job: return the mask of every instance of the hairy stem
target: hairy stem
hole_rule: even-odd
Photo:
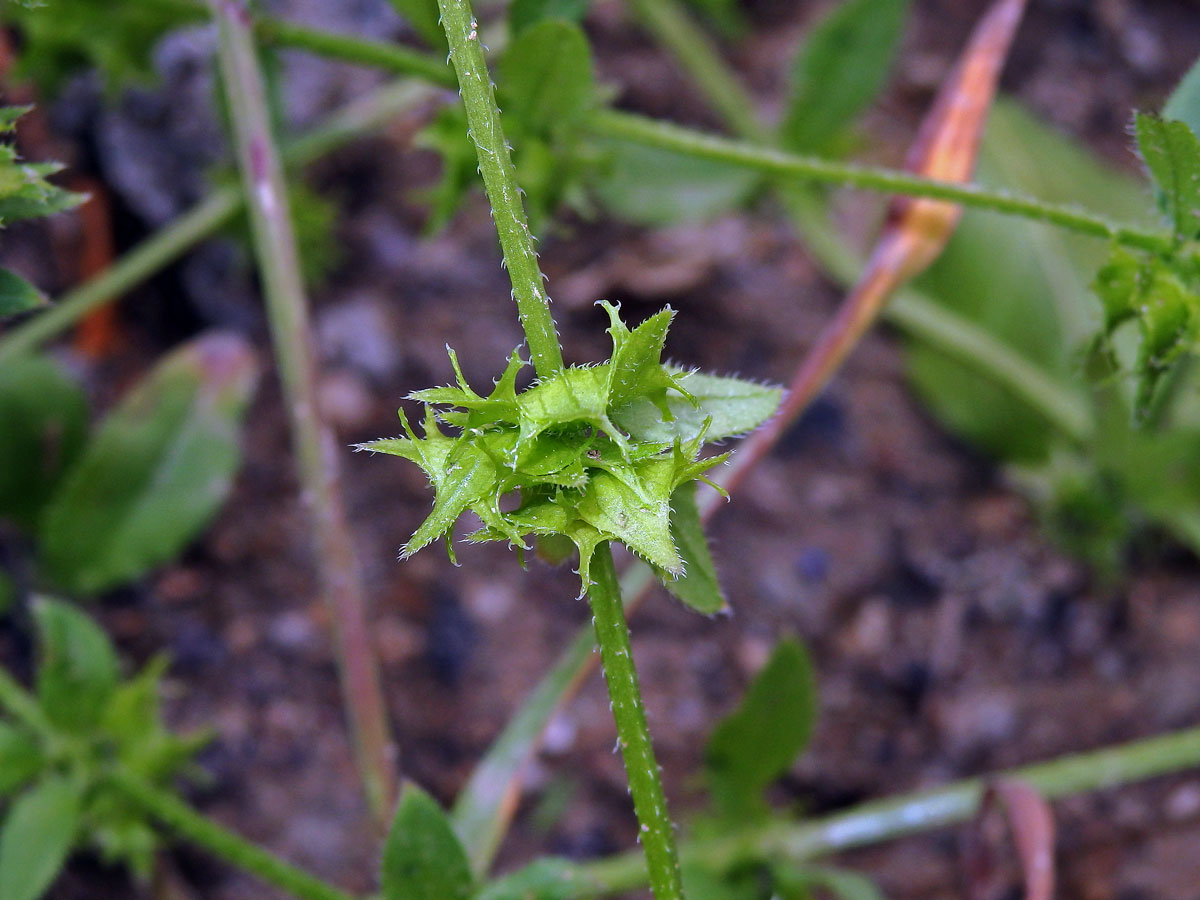
[[[129,801],[181,837],[207,850],[220,859],[301,900],[357,900],[354,896],[331,885],[290,864],[202,815],[174,794],[157,787],[130,773],[118,769],[107,776],[106,783],[117,790]]]
[[[219,31],[219,64],[234,127],[239,167],[248,204],[256,255],[263,284],[276,359],[285,395],[302,491],[311,513],[321,591],[331,615],[345,707],[348,713],[355,752],[369,805],[380,826],[385,826],[395,797],[393,752],[357,561],[343,507],[337,452],[333,437],[320,418],[307,302],[302,284],[281,163],[270,128],[264,88],[245,8],[239,0],[211,0]]]
[[[638,822],[649,884],[657,900],[682,900],[683,892],[673,826],[669,816],[659,768],[653,749],[633,658],[619,586],[608,543],[604,542],[595,549],[591,564],[594,579],[588,591],[595,632],[630,790]]]
[[[506,141],[476,22],[468,0],[437,0],[468,122],[468,133],[476,149],[480,171],[518,308],[519,318],[525,333],[533,365],[538,375],[543,377],[562,369],[563,361],[547,293],[528,225],[509,147]]]
[[[1021,779],[1050,799],[1116,787],[1200,766],[1200,727],[1182,731],[1000,772],[985,778],[966,779],[938,788],[865,803],[847,810],[804,823],[775,822],[765,826],[683,845],[682,856],[718,871],[744,860],[776,858],[802,862],[824,855],[881,842],[965,821],[974,816],[988,779]],[[579,883],[603,885],[602,889],[562,895],[561,900],[573,900],[634,890],[648,882],[642,861],[636,854],[628,854],[578,867]]]

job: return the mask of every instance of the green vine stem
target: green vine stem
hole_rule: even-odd
[[[969,778],[935,789],[869,802],[823,818],[798,823],[777,822],[758,828],[685,844],[682,857],[718,871],[746,860],[781,858],[801,863],[823,855],[874,844],[966,821],[975,815],[987,778]],[[1112,788],[1200,766],[1200,727],[996,773],[988,778],[1024,780],[1050,800],[1087,792]],[[576,900],[634,890],[646,883],[646,873],[640,856],[629,854],[579,866],[572,872],[580,883],[599,885],[600,889],[562,895],[560,900]]]
[[[539,377],[548,375],[563,368],[561,351],[533,241],[528,225],[509,147],[505,138],[490,76],[487,68],[477,23],[468,0],[437,0],[468,122],[468,133],[476,148],[480,171],[518,308],[519,317],[526,336],[532,363]]]
[[[61,296],[50,307],[0,335],[0,364],[33,350],[60,334],[92,310],[115,300],[179,258],[189,249],[231,221],[244,204],[241,186],[229,185],[217,189],[195,206],[128,252],[111,267]],[[407,82],[384,87],[349,105],[285,147],[282,155],[289,166],[301,166],[366,133],[377,129],[398,115],[433,97],[433,89]]]
[[[673,826],[669,817],[660,772],[653,749],[631,649],[629,632],[621,599],[621,593],[608,542],[603,542],[595,549],[591,565],[593,582],[588,591],[595,632],[630,790],[639,825],[646,870],[656,900],[682,900],[683,892]]]
[[[207,850],[220,859],[301,900],[358,900],[354,896],[325,882],[294,866],[202,815],[174,794],[156,787],[118,768],[107,776],[106,783],[176,834]]]
[[[332,620],[345,709],[348,714],[356,758],[370,809],[379,824],[385,828],[395,797],[394,755],[357,561],[344,511],[334,439],[320,418],[307,301],[302,286],[281,161],[272,136],[263,83],[247,13],[241,0],[210,0],[218,26],[218,61],[229,105],[258,264],[261,275],[278,370],[286,399],[302,492],[310,510],[321,591]]]

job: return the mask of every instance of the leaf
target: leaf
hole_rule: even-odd
[[[9,810],[0,833],[0,896],[7,900],[36,900],[42,896],[58,874],[72,846],[80,818],[80,800],[76,787],[63,777],[53,776],[41,781],[15,801]]]
[[[787,896],[808,896],[807,891],[812,888],[822,888],[831,895],[842,900],[885,900],[884,896],[872,880],[857,872],[845,869],[826,866],[793,866],[785,864],[778,864],[772,868],[776,887]]]
[[[74,207],[87,198],[83,195],[66,191],[48,182],[46,178],[61,170],[62,166],[56,163],[24,163],[19,160],[15,147],[9,143],[0,143],[0,227],[16,220],[50,215]],[[32,290],[11,273],[1,270],[6,276],[0,287],[9,296],[7,302],[29,302],[28,291]],[[0,134],[14,131],[16,121],[33,107],[0,107]],[[5,302],[0,301],[0,316],[11,314],[5,311]]]
[[[72,733],[85,733],[99,721],[118,681],[118,664],[112,645],[102,630],[86,615],[67,603],[40,598],[33,609],[39,637],[40,657],[36,677],[36,691],[39,702],[50,722]]]
[[[105,3],[94,0],[54,0],[46,3],[6,3],[2,19],[18,26],[22,36],[22,48],[15,74],[18,78],[35,80],[43,97],[55,96],[69,78],[91,66],[100,70],[109,94],[128,84],[148,81],[153,77],[152,52],[160,38],[170,29],[207,19],[204,5],[185,2],[125,2]]]
[[[870,105],[885,85],[900,43],[909,6],[908,0],[847,0],[816,26],[799,50],[791,71],[789,95],[780,128],[781,143],[787,149],[801,153],[825,153],[855,118]]]
[[[87,404],[83,391],[54,363],[42,355],[16,358],[0,367],[0,482],[0,516],[11,518],[29,531],[34,529],[43,508],[64,473],[77,456],[84,443],[88,416]]]
[[[437,0],[389,0],[394,9],[401,15],[426,44],[444,55],[448,52],[448,45],[440,23],[440,15]]]
[[[761,817],[766,808],[761,794],[767,786],[786,771],[809,740],[815,723],[817,699],[814,671],[806,650],[793,638],[779,641],[769,660],[755,678],[738,708],[716,726],[706,748],[706,767],[714,802],[720,815],[728,819],[745,820]]]
[[[44,763],[44,758],[39,744],[33,735],[7,722],[0,722],[0,797],[10,794],[34,777],[41,769]]]
[[[626,482],[604,471],[592,476],[588,491],[580,499],[577,506],[579,517],[601,532],[614,536],[648,562],[672,574],[682,574],[682,563],[671,537],[669,504],[665,498],[660,501],[647,502]]]
[[[591,4],[591,0],[512,0],[509,11],[509,27],[513,38],[519,37],[525,30],[545,21],[558,21],[578,23],[583,20]]]
[[[523,133],[535,135],[546,135],[571,128],[581,120],[595,103],[595,85],[590,47],[581,29],[574,23],[552,20],[531,26],[520,33],[505,51],[499,65],[500,88],[499,101],[507,123],[515,119]]]
[[[1186,240],[1200,236],[1200,140],[1184,122],[1164,120],[1145,113],[1138,113],[1134,119],[1138,148],[1160,193],[1160,203],[1176,235]]]
[[[408,783],[404,788],[383,852],[381,882],[383,900],[466,900],[472,895],[473,881],[467,856],[445,813],[430,796],[414,784]]]
[[[49,302],[45,294],[25,279],[9,270],[0,268],[0,320],[47,306]]]
[[[596,144],[605,157],[604,163],[592,176],[591,189],[610,214],[635,224],[657,226],[707,221],[738,207],[747,200],[760,181],[756,173],[724,164],[622,141],[603,141]]]
[[[712,615],[726,610],[728,606],[722,591],[701,522],[695,498],[695,483],[689,482],[678,487],[672,495],[670,523],[671,535],[684,567],[684,573],[675,579],[662,570],[655,572],[668,591],[694,610],[706,615]]]
[[[603,893],[603,885],[597,882],[569,861],[555,858],[542,858],[512,873],[489,883],[475,896],[474,900],[572,900],[577,897]]]
[[[238,428],[258,378],[253,352],[241,338],[216,332],[189,343],[166,358],[109,415],[50,503],[42,522],[42,561],[46,572],[66,590],[93,594],[137,577],[178,553],[212,517],[228,492],[239,461]]]
[[[943,255],[917,283],[926,296],[983,328],[1061,383],[1085,392],[1075,350],[1095,336],[1095,301],[1088,286],[1107,253],[1103,243],[1042,225],[968,210]],[[979,162],[979,181],[1063,203],[1080,203],[1122,221],[1143,222],[1146,217],[1145,189],[1138,182],[1102,166],[1094,156],[1041,123],[1013,103],[998,102],[991,114]],[[1055,440],[1043,417],[1010,392],[941,352],[919,344],[910,344],[907,354],[910,377],[919,395],[948,429],[996,458],[1030,464],[1046,461]]]
[[[733,377],[709,375],[667,367],[675,374],[676,384],[694,399],[695,403],[682,396],[670,396],[666,399],[673,418],[667,421],[650,400],[638,399],[611,414],[614,423],[640,440],[646,441],[671,442],[677,438],[686,441],[696,437],[707,418],[711,420],[706,440],[717,441],[750,432],[773,415],[782,399],[782,389]]]
[[[1162,115],[1164,119],[1183,122],[1195,133],[1200,134],[1200,59],[1198,59],[1181,80],[1162,109]]]

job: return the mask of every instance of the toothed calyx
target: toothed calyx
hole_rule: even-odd
[[[729,453],[700,459],[703,444],[752,430],[775,411],[781,391],[738,379],[705,375],[662,364],[661,357],[673,311],[665,309],[631,330],[622,323],[615,305],[600,301],[609,316],[613,350],[610,360],[597,365],[565,368],[518,392],[515,383],[525,363],[516,350],[488,397],[476,393],[465,380],[453,349],[448,351],[457,384],[415,392],[408,398],[426,404],[421,436],[399,412],[406,436],[361,444],[358,449],[387,453],[414,461],[425,471],[435,492],[434,508],[401,551],[403,559],[440,537],[448,537],[456,519],[468,509],[484,522],[470,541],[502,540],[526,550],[525,536],[568,538],[579,551],[583,591],[590,585],[588,568],[593,549],[604,540],[618,540],[670,578],[683,576],[685,564],[671,514],[673,493],[726,459]],[[501,508],[501,497],[519,492],[519,504],[509,512]]]

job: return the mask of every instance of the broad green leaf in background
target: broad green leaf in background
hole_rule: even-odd
[[[635,224],[657,226],[710,220],[737,207],[747,200],[760,180],[756,173],[715,162],[621,141],[601,141],[596,143],[605,161],[593,176],[591,187],[599,201],[615,216]]]
[[[253,351],[241,338],[226,334],[211,334],[189,343],[166,358],[110,414],[56,492],[42,520],[42,563],[47,574],[65,590],[86,594],[101,591],[138,576],[179,552],[212,517],[228,492],[239,458],[239,426],[258,377]]]
[[[596,883],[580,872],[577,866],[569,861],[551,857],[547,857],[535,861],[512,873],[489,882],[472,900],[569,900],[576,897],[602,893],[603,886]]]
[[[448,47],[440,22],[440,14],[436,0],[388,0],[391,4],[413,29],[423,41],[436,51],[446,54]]]
[[[0,832],[0,896],[7,900],[38,900],[50,886],[66,859],[79,826],[80,800],[76,787],[64,777],[48,777],[37,784],[16,800],[9,809]]]
[[[516,117],[522,132],[541,135],[572,127],[583,118],[595,102],[595,86],[591,54],[587,39],[576,24],[551,20],[532,26],[521,33],[506,49],[499,65],[500,89],[499,102],[506,116]]]
[[[49,302],[46,295],[25,279],[10,270],[0,268],[0,320],[46,306]]]
[[[99,721],[117,684],[119,672],[115,652],[105,633],[87,616],[70,604],[40,597],[33,610],[39,636],[40,658],[36,678],[36,694],[45,714],[52,724],[70,732],[86,733]]]
[[[16,726],[6,722],[0,722],[0,799],[26,784],[41,769],[44,759],[39,743],[33,735]]]
[[[1175,89],[1162,110],[1162,118],[1184,122],[1195,134],[1200,134],[1200,60],[1197,60]]]
[[[384,847],[381,874],[382,900],[467,900],[473,893],[473,879],[468,859],[448,817],[435,800],[414,784],[408,783],[404,787],[395,816]]]
[[[509,26],[512,37],[516,38],[527,29],[542,22],[554,20],[575,23],[581,22],[591,5],[591,0],[512,0],[509,11]]]
[[[659,579],[669,592],[694,610],[710,616],[729,608],[724,597],[703,529],[695,497],[695,482],[689,482],[676,489],[671,498],[670,528],[672,537],[684,566],[683,574],[675,579],[661,569],[656,570]]]
[[[769,660],[755,678],[738,708],[716,726],[706,749],[706,766],[711,793],[718,815],[725,819],[744,820],[761,818],[768,810],[762,793],[774,780],[784,774],[809,741],[815,724],[817,697],[814,669],[805,648],[793,638],[779,641]]]
[[[926,295],[987,330],[1049,374],[1083,390],[1078,351],[1095,337],[1101,309],[1089,286],[1108,249],[1102,241],[986,212],[967,211],[948,248],[917,284]],[[1010,188],[1055,202],[1078,203],[1124,222],[1145,222],[1147,215],[1146,189],[1135,179],[1110,171],[1087,153],[1010,102],[999,102],[992,111],[980,157],[978,181],[985,184]],[[919,344],[909,344],[909,373],[920,396],[950,429],[1003,460],[1034,462],[1046,459],[1054,436],[1042,417],[1009,392],[938,351]]]
[[[1200,140],[1184,122],[1166,120],[1142,112],[1135,116],[1135,130],[1139,152],[1144,160],[1159,192],[1160,203],[1176,235],[1186,240],[1200,236]]]
[[[858,872],[826,866],[798,866],[780,864],[773,867],[772,873],[775,887],[781,900],[804,899],[811,897],[812,888],[820,888],[829,895],[840,900],[885,900],[884,896],[874,882]]]
[[[41,355],[14,359],[0,367],[0,475],[0,517],[10,518],[28,530],[34,530],[40,513],[63,474],[75,459],[85,440],[88,416],[87,403],[83,392],[56,364]]]
[[[149,81],[153,76],[152,53],[159,39],[170,29],[208,20],[208,12],[204,4],[169,0],[138,2],[99,2],[95,0],[53,0],[49,2],[12,2],[0,4],[0,24],[16,26],[21,37],[21,51],[15,73],[17,78],[34,80],[43,98],[55,95],[69,78],[93,66],[100,71],[110,94],[131,83]]]
[[[886,83],[903,35],[910,0],[847,0],[815,26],[801,46],[792,67],[788,98],[780,128],[781,143],[787,149],[801,153],[824,153],[874,100]]]

